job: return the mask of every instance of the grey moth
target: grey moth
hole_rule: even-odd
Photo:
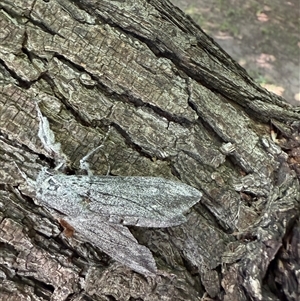
[[[39,204],[55,210],[64,215],[62,219],[79,233],[89,242],[116,260],[137,272],[146,275],[156,275],[157,269],[153,256],[148,248],[139,244],[126,226],[130,225],[142,227],[169,227],[176,226],[186,221],[184,213],[201,199],[202,195],[200,191],[186,184],[157,177],[130,177],[81,175],[66,175],[55,170],[42,169],[35,182],[27,179],[28,183],[34,187]],[[53,152],[63,159],[60,149],[60,145],[54,141],[54,135],[49,126],[48,120],[42,114],[37,104],[38,117],[40,121],[39,136],[46,150]],[[22,176],[27,178],[23,171]]]

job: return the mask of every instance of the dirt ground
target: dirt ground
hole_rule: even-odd
[[[171,2],[193,18],[207,34],[208,34],[233,58],[242,66],[246,69],[250,76],[267,89],[283,97],[291,104],[300,106],[300,4],[299,0],[292,0],[288,1],[282,0],[247,0],[171,0]]]

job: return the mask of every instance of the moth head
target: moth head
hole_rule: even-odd
[[[36,186],[38,190],[56,190],[59,186],[60,188],[60,183],[55,179],[54,174],[55,176],[55,171],[51,170],[46,169],[48,168],[43,168],[39,174],[36,181]]]

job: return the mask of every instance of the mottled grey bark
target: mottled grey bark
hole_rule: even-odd
[[[167,2],[159,0],[106,1],[28,0],[1,0],[0,5],[0,81],[1,85],[0,120],[0,205],[0,294],[2,300],[52,300],[199,300],[249,300],[297,300],[300,293],[299,282],[300,233],[299,218],[299,136],[300,112],[276,96],[256,85],[247,73],[180,11]],[[36,101],[49,121],[68,163],[67,173],[79,173],[79,160],[100,143],[110,125],[111,131],[101,152],[94,154],[89,163],[96,174],[106,174],[108,157],[112,175],[157,176],[181,181],[195,187],[203,193],[202,200],[189,211],[187,224],[164,229],[130,228],[137,240],[151,250],[160,271],[155,278],[145,277],[114,261],[85,240],[75,229],[69,229],[66,222],[59,223],[48,210],[34,203],[35,194],[23,179],[14,162],[34,180],[43,167],[54,167],[58,159],[46,150],[38,136],[39,126]]]

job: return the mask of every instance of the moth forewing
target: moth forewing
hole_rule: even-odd
[[[183,214],[191,207],[201,199],[201,192],[192,187],[182,183],[154,177],[107,177],[99,179],[101,186],[96,184],[91,185],[92,193],[90,193],[91,197],[90,210],[97,212],[102,209],[113,217],[121,217],[123,224],[140,226],[145,227],[165,227],[178,225],[186,221]],[[102,204],[96,201],[102,198],[105,204]]]
[[[156,264],[151,252],[147,247],[140,245],[131,233],[128,228],[122,225],[114,224],[107,222],[96,216],[83,215],[75,218],[66,218],[66,221],[76,229],[85,239],[93,245],[98,247],[102,251],[111,256],[115,260],[120,262],[137,272],[149,276],[155,276],[157,271]]]
[[[182,183],[154,177],[127,177],[95,176],[83,176],[55,174],[46,178],[40,184],[39,197],[43,203],[68,215],[73,216],[77,216],[80,212],[85,211],[105,217],[111,222],[147,227],[167,227],[181,224],[186,220],[183,214],[191,207],[200,200],[201,194],[197,189]]]

